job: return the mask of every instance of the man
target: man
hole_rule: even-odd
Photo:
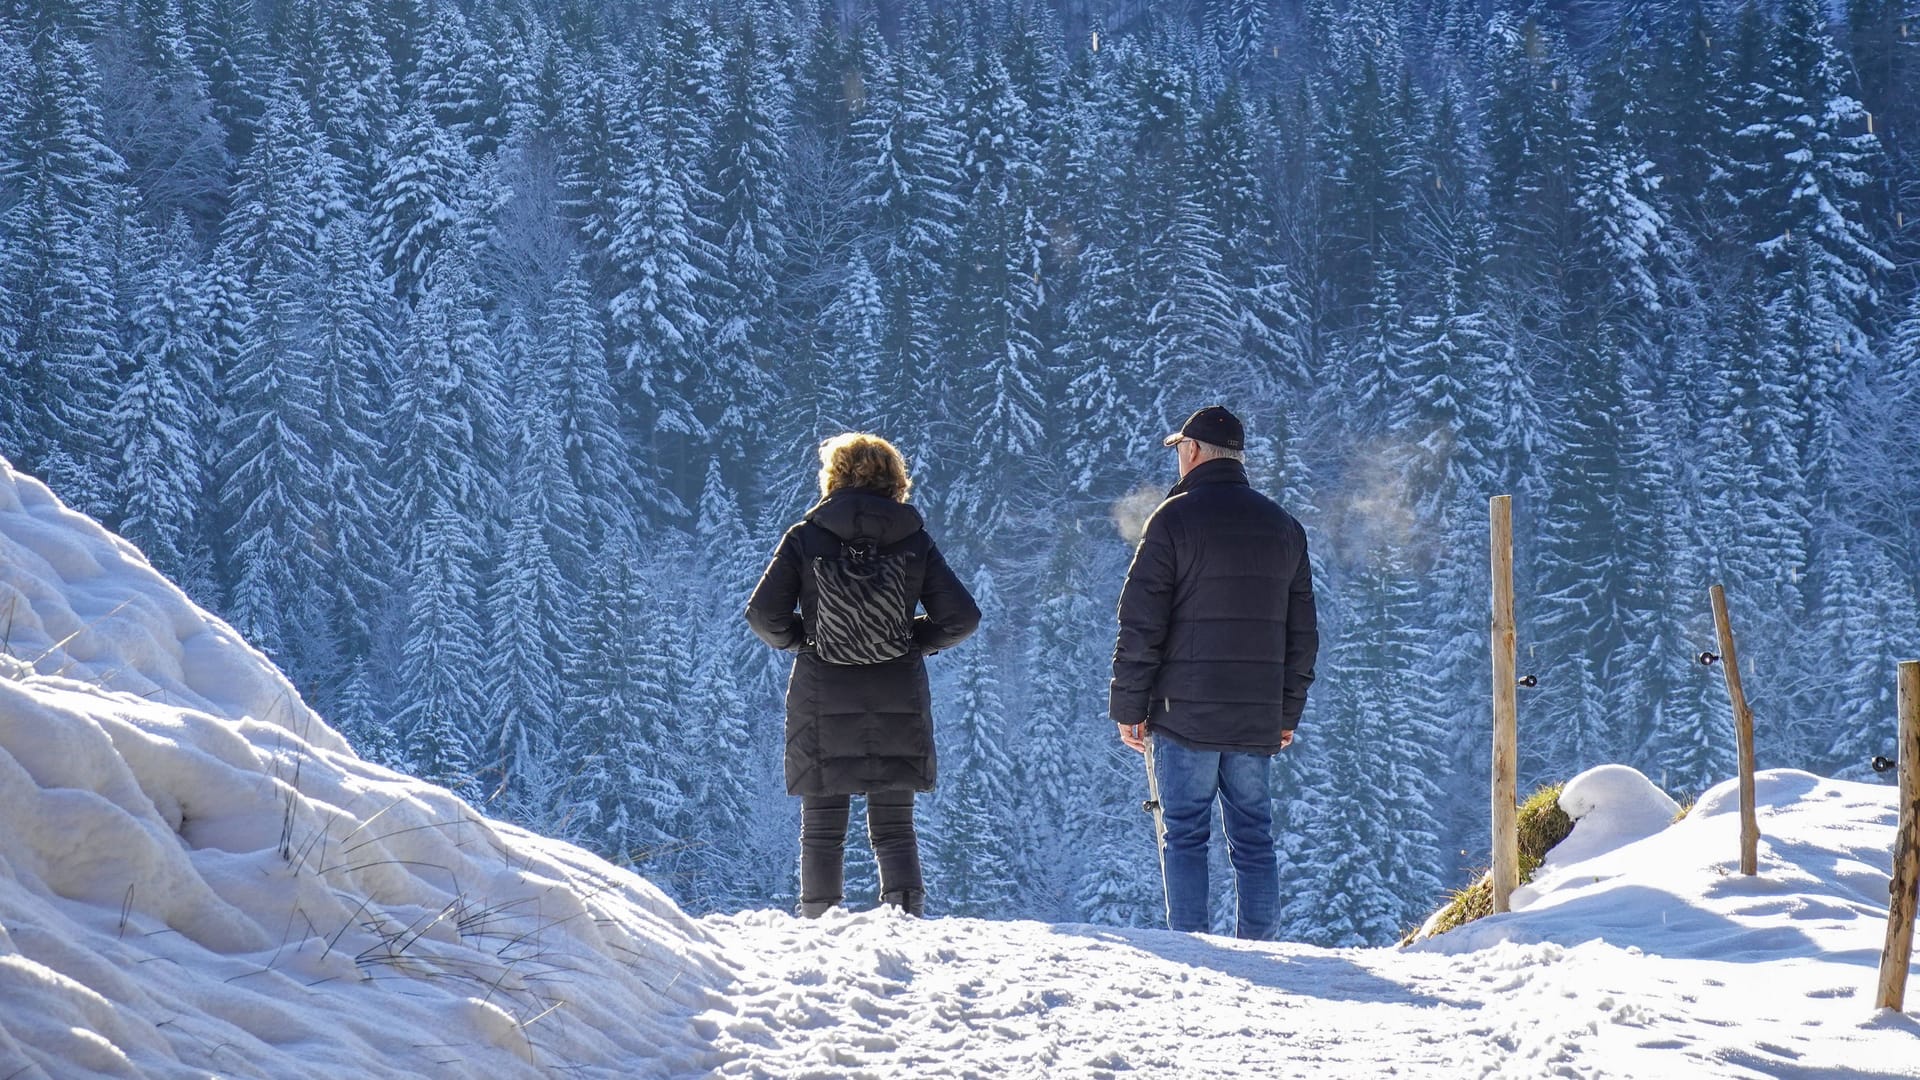
[[[1271,939],[1279,913],[1278,872],[1272,830],[1269,768],[1272,755],[1289,745],[1303,710],[1317,650],[1316,619],[1305,533],[1297,519],[1251,487],[1243,465],[1244,428],[1224,406],[1199,409],[1165,444],[1175,449],[1181,478],[1149,520],[1122,590],[1109,708],[1123,743],[1146,755],[1159,840],[1168,923],[1172,930],[1203,932],[1208,926],[1207,846],[1213,802],[1219,798],[1236,882],[1238,938]]]

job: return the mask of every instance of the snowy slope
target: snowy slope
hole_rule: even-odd
[[[551,1065],[603,1064],[602,1076],[700,1071],[706,1060],[692,1017],[719,1004],[734,975],[711,938],[647,883],[577,850],[480,817],[446,792],[360,761],[265,659],[153,572],[133,548],[57,503],[41,484],[0,466],[0,789],[0,1077],[144,1076],[544,1076]]]
[[[1739,877],[1733,785],[1714,789],[1676,826],[1671,803],[1634,771],[1609,766],[1576,779],[1563,798],[1577,825],[1511,913],[1406,950],[1322,950],[1147,931],[839,913],[809,924],[770,910],[691,921],[647,883],[576,849],[480,817],[442,790],[361,762],[261,656],[153,573],[136,552],[0,464],[0,1080],[16,1077],[1008,1076],[1831,1077],[1920,1076],[1920,1024],[1870,1009],[1895,814],[1890,789],[1777,771],[1761,776],[1761,876]]]

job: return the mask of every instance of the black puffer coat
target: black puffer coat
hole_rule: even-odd
[[[785,534],[746,608],[746,618],[755,633],[772,647],[796,653],[787,693],[785,776],[790,795],[837,795],[901,789],[932,790],[937,777],[930,694],[923,656],[959,643],[977,628],[981,615],[970,594],[945,563],[915,508],[870,491],[843,488],[828,496]],[[844,541],[873,540],[881,554],[909,553],[913,556],[908,592],[925,612],[913,619],[913,650],[897,660],[865,665],[834,665],[818,660],[809,645],[815,595],[813,558],[839,556]]]
[[[1197,749],[1267,753],[1279,751],[1282,733],[1298,725],[1314,673],[1318,636],[1305,532],[1296,519],[1250,486],[1243,465],[1230,459],[1213,459],[1192,468],[1150,518],[1121,595],[1110,699],[1110,717],[1118,724],[1150,723],[1151,729]]]

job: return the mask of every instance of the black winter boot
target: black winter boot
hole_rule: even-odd
[[[920,889],[882,892],[880,899],[883,905],[900,908],[908,915],[918,918],[924,917],[925,893]]]

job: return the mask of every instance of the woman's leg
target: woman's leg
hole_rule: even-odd
[[[801,812],[801,841],[799,914],[808,918],[817,917],[843,901],[844,861],[844,846],[849,817],[850,796],[803,796]]]
[[[910,790],[871,792],[867,797],[869,836],[879,870],[881,902],[898,907],[915,916],[923,915],[925,894],[913,816],[914,793]]]

